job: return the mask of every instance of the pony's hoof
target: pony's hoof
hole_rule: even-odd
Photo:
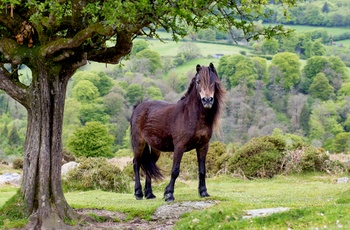
[[[166,202],[173,202],[175,199],[172,193],[167,193],[163,195],[165,196],[164,197]]]
[[[140,193],[136,193],[134,194],[136,199],[138,200],[142,200],[143,198],[143,193],[142,192]]]
[[[145,195],[146,199],[154,199],[157,197],[152,193]]]
[[[210,197],[210,195],[205,191],[200,193],[200,197],[204,198],[205,197]]]

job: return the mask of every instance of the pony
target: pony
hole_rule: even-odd
[[[180,165],[184,152],[196,149],[198,164],[199,183],[198,190],[200,197],[208,197],[205,178],[206,178],[206,168],[205,163],[210,140],[214,129],[219,125],[225,91],[221,83],[214,65],[211,62],[209,66],[196,65],[196,74],[192,79],[186,93],[178,102],[174,104],[163,101],[144,101],[135,106],[130,121],[131,143],[134,154],[133,163],[133,167],[135,178],[134,194],[137,200],[144,198],[149,199],[156,198],[152,191],[151,179],[159,179],[163,177],[160,169],[156,164],[161,152],[173,152],[173,163],[171,171],[171,179],[164,192],[165,201],[174,201],[174,190],[175,182],[180,172]],[[142,191],[142,186],[140,180],[140,167],[146,176],[144,194]]]

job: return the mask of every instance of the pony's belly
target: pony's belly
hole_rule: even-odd
[[[165,152],[170,152],[174,151],[174,146],[172,140],[167,139],[157,138],[153,137],[146,141],[150,146],[160,151]]]

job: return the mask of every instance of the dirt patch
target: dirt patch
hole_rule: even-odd
[[[104,210],[90,209],[85,209],[77,210],[79,214],[92,216],[99,221],[89,221],[82,226],[77,229],[87,230],[104,229],[119,229],[132,230],[136,229],[143,230],[168,230],[172,229],[174,225],[178,220],[180,216],[184,213],[191,212],[194,210],[199,210],[207,208],[212,206],[217,203],[214,201],[195,201],[193,202],[189,202],[175,203],[165,204],[157,208],[157,209],[152,217],[152,220],[148,221],[140,218],[135,218],[130,221],[125,221],[127,217],[124,213],[114,212]]]

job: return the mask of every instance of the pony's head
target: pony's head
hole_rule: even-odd
[[[209,66],[210,67],[200,66],[199,63],[196,67],[196,72],[197,72],[194,78],[195,83],[197,91],[200,96],[202,104],[204,108],[208,109],[212,108],[213,105],[215,100],[215,94],[216,84],[219,80],[217,73],[213,64],[211,62]]]

